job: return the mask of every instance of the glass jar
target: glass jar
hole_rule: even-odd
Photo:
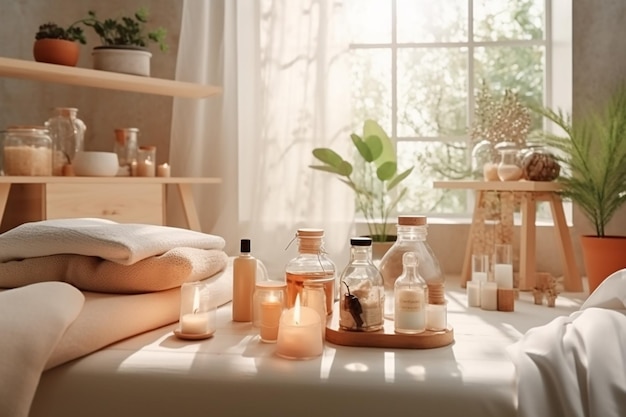
[[[114,151],[118,155],[118,159],[120,167],[128,167],[129,170],[131,165],[137,159],[139,128],[118,128],[114,130],[115,134]]]
[[[477,180],[482,179],[486,181],[497,181],[497,165],[495,162],[493,157],[494,153],[494,148],[491,142],[485,139],[475,144],[472,150],[472,177]]]
[[[86,130],[86,126],[84,122],[77,118],[78,109],[66,107],[58,107],[53,109],[53,115],[46,121],[45,125],[48,129],[53,143],[53,163],[52,174],[58,176],[63,175],[64,171],[64,166],[72,163],[76,152],[84,150],[84,138]]]
[[[323,246],[323,241],[324,231],[320,229],[302,228],[297,231],[296,237],[297,238],[299,255],[288,262],[285,269],[287,288],[287,298],[286,303],[288,308],[292,308],[295,304],[296,296],[302,292],[304,281],[313,280],[323,283],[326,293],[326,304],[328,316],[333,313],[333,305],[336,298],[336,269],[335,265],[325,252]]]
[[[428,287],[425,281],[418,273],[418,256],[416,252],[409,251],[403,254],[402,259],[403,271],[394,284],[394,329],[395,333],[412,334],[423,333],[426,329],[426,306],[428,298]]]
[[[253,324],[259,331],[261,341],[268,343],[275,343],[277,339],[280,316],[285,308],[285,303],[286,283],[277,281],[262,281],[256,283],[253,298]]]
[[[140,146],[137,151],[137,159],[136,176],[143,177],[154,177],[156,174],[156,146]]]
[[[349,262],[342,272],[340,278],[339,308],[340,312],[339,325],[341,329],[353,331],[376,331],[382,329],[384,325],[384,304],[385,294],[383,280],[381,273],[372,262],[371,251],[372,239],[367,237],[355,237],[350,240],[351,245]]]
[[[379,266],[383,278],[385,291],[385,317],[392,320],[394,316],[394,290],[395,282],[403,271],[403,254],[410,251],[416,252],[419,260],[418,267],[419,274],[426,282],[428,286],[428,302],[432,304],[445,304],[445,278],[442,272],[437,258],[426,240],[427,234],[427,216],[413,215],[398,216],[397,231],[397,240],[383,257]]]
[[[519,181],[522,177],[522,170],[519,159],[519,150],[515,144],[511,142],[501,142],[496,147],[499,154],[499,160],[497,170],[498,178],[502,181]]]
[[[52,175],[52,154],[53,145],[52,140],[46,128],[42,126],[12,126],[7,128],[3,145],[3,170],[5,175],[12,176],[48,176]]]
[[[325,339],[326,328],[328,315],[326,304],[326,290],[323,283],[315,280],[308,280],[303,282],[302,297],[302,305],[310,308],[316,311],[320,317],[322,335],[322,339]]]
[[[534,145],[525,150],[522,156],[521,163],[523,178],[532,181],[552,181],[559,177],[560,171],[560,165],[554,156],[544,147],[540,145]]]

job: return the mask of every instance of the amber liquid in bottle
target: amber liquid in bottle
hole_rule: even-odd
[[[325,274],[323,273],[299,274],[288,272],[286,273],[287,293],[287,307],[291,308],[294,306],[297,295],[302,293],[305,281],[312,280],[319,280],[323,281],[326,299],[326,308],[327,314],[332,316],[335,292],[335,282],[334,273]]]

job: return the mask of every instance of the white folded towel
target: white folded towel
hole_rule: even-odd
[[[226,243],[222,237],[185,229],[164,226],[141,224],[122,224],[103,219],[87,218],[77,218],[73,219],[56,219],[25,223],[0,235],[0,262],[60,254],[71,254],[95,256],[124,265],[130,265],[152,256],[159,255],[178,247],[185,247],[201,249],[223,249]]]

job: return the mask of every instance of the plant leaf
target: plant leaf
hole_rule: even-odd
[[[315,148],[312,152],[314,157],[324,163],[333,167],[338,168],[344,161],[342,157],[334,151],[328,148]]]
[[[415,167],[411,167],[395,177],[387,184],[387,191],[389,191],[396,187],[403,180],[410,175],[414,168]]]
[[[376,174],[379,180],[386,181],[392,179],[395,175],[397,170],[397,166],[396,162],[387,161],[383,164],[377,169]]]
[[[367,162],[373,162],[374,158],[368,145],[363,141],[361,137],[354,133],[350,135],[354,145],[357,149],[362,158]]]
[[[363,131],[363,137],[367,138],[371,136],[377,136],[381,140],[382,148],[382,152],[374,161],[377,167],[379,167],[386,162],[397,162],[395,150],[392,142],[387,134],[379,124],[373,120],[369,119],[364,122]]]
[[[372,158],[372,162],[380,157],[383,151],[383,146],[382,141],[379,136],[373,135],[366,137],[365,142],[370,151]]]
[[[326,165],[309,165],[310,168],[321,171],[328,172],[347,177],[351,175],[353,169],[351,164],[345,161],[337,167]]]

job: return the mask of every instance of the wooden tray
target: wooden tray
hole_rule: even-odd
[[[427,330],[422,333],[413,335],[403,334],[398,334],[394,332],[394,322],[391,320],[385,320],[384,329],[376,332],[360,332],[346,331],[339,328],[339,316],[338,305],[335,305],[333,316],[329,319],[326,330],[326,341],[339,345],[347,346],[364,347],[398,348],[415,349],[428,349],[446,346],[454,342],[454,333],[451,327],[441,331],[431,331]]]

